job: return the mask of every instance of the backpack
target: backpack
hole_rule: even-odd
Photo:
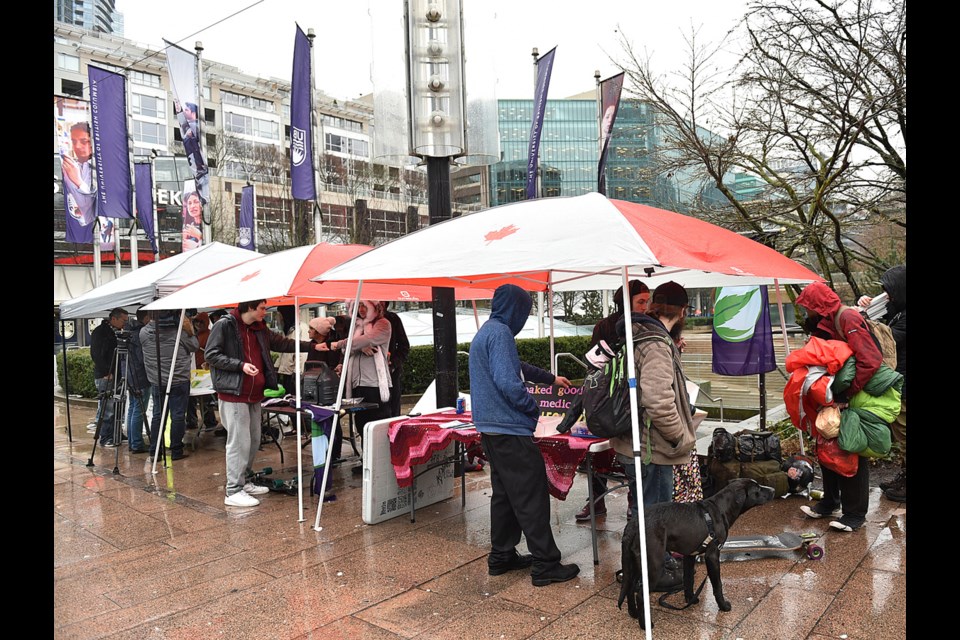
[[[858,311],[868,327],[874,340],[881,352],[883,361],[890,368],[895,370],[897,365],[897,360],[896,343],[889,325],[870,319],[863,311]],[[839,316],[847,309],[853,308],[842,305],[834,318],[837,332],[840,336],[844,336],[839,323]]]
[[[582,386],[582,396],[583,410],[587,426],[591,434],[605,438],[622,436],[631,432],[630,398],[629,376],[626,350],[624,346],[620,346],[614,355],[602,368],[591,371],[586,377]],[[634,345],[649,341],[660,340],[672,345],[672,341],[669,336],[657,333],[650,333],[634,339]]]

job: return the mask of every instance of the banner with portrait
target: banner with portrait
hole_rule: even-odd
[[[182,217],[183,221],[182,232],[182,253],[201,247],[203,243],[203,207],[200,195],[196,189],[196,182],[192,180],[185,180],[182,195]]]
[[[92,244],[94,223],[97,217],[96,174],[93,164],[93,144],[89,119],[89,107],[88,102],[74,98],[54,96],[54,126],[61,166],[66,224],[66,242]]]
[[[193,173],[199,195],[204,205],[209,201],[209,183],[208,168],[202,153],[201,138],[202,133],[199,115],[199,84],[197,74],[197,56],[171,43],[164,41],[166,45],[166,55],[169,79],[174,98],[174,112],[177,118],[186,156]]]
[[[600,134],[601,138],[601,148],[598,165],[598,193],[606,195],[606,187],[605,172],[608,149],[615,120],[618,112],[624,77],[624,72],[600,82],[601,114]]]

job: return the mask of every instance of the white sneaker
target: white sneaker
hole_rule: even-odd
[[[252,483],[248,483],[244,486],[242,491],[251,496],[256,495],[260,495],[265,494],[269,492],[269,488],[264,486],[258,485]]]
[[[224,498],[224,504],[228,506],[243,507],[251,507],[259,505],[260,501],[242,490]]]
[[[87,425],[86,426],[86,432],[92,434],[96,432],[96,423],[92,422]]]
[[[806,505],[801,505],[800,509],[808,518],[819,519],[828,516],[838,516],[841,514],[841,510],[839,507],[835,509],[829,514],[821,513],[817,511]]]

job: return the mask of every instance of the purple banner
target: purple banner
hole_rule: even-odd
[[[152,163],[148,162],[134,164],[135,188],[135,210],[139,223],[151,245],[152,251],[158,254],[158,247],[155,234],[152,174]]]
[[[255,251],[255,238],[254,234],[255,216],[254,199],[255,197],[253,185],[248,185],[243,187],[242,191],[238,233],[238,247]]]
[[[73,98],[54,96],[54,117],[55,131],[61,162],[61,181],[58,186],[63,190],[65,215],[65,241],[92,245],[94,222],[96,218],[96,174],[93,167],[92,137],[89,122],[89,108],[87,102]]]
[[[712,369],[714,373],[734,376],[758,374],[773,371],[776,367],[767,291],[766,286],[742,286],[738,287],[724,287],[716,289],[714,310],[712,344],[713,360]]]
[[[197,71],[197,56],[175,45],[165,41],[168,72],[172,90],[175,97],[173,108],[177,118],[186,156],[193,173],[197,191],[203,204],[209,202],[209,183],[208,168],[202,153],[201,138],[202,134],[199,117],[199,95]]]
[[[311,118],[312,100],[311,65],[311,47],[308,39],[299,26],[296,26],[291,92],[290,156],[292,188],[292,198],[303,200],[316,200]]]
[[[534,102],[534,112],[530,132],[527,170],[526,193],[526,199],[536,199],[536,191],[539,145],[550,80],[556,47],[539,58],[537,62],[537,72]]]
[[[88,66],[95,164],[97,175],[97,216],[113,218],[132,218],[132,181],[128,140],[125,76],[90,65]]]
[[[624,77],[624,72],[600,82],[601,106],[601,122],[600,126],[601,148],[598,166],[598,193],[606,195],[605,169],[609,143],[612,136],[612,131],[619,107],[621,93]]]

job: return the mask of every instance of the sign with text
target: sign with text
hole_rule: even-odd
[[[526,383],[527,390],[537,402],[542,416],[565,416],[582,393],[582,388],[578,386],[573,386],[567,389],[559,385],[549,385],[530,383]]]

